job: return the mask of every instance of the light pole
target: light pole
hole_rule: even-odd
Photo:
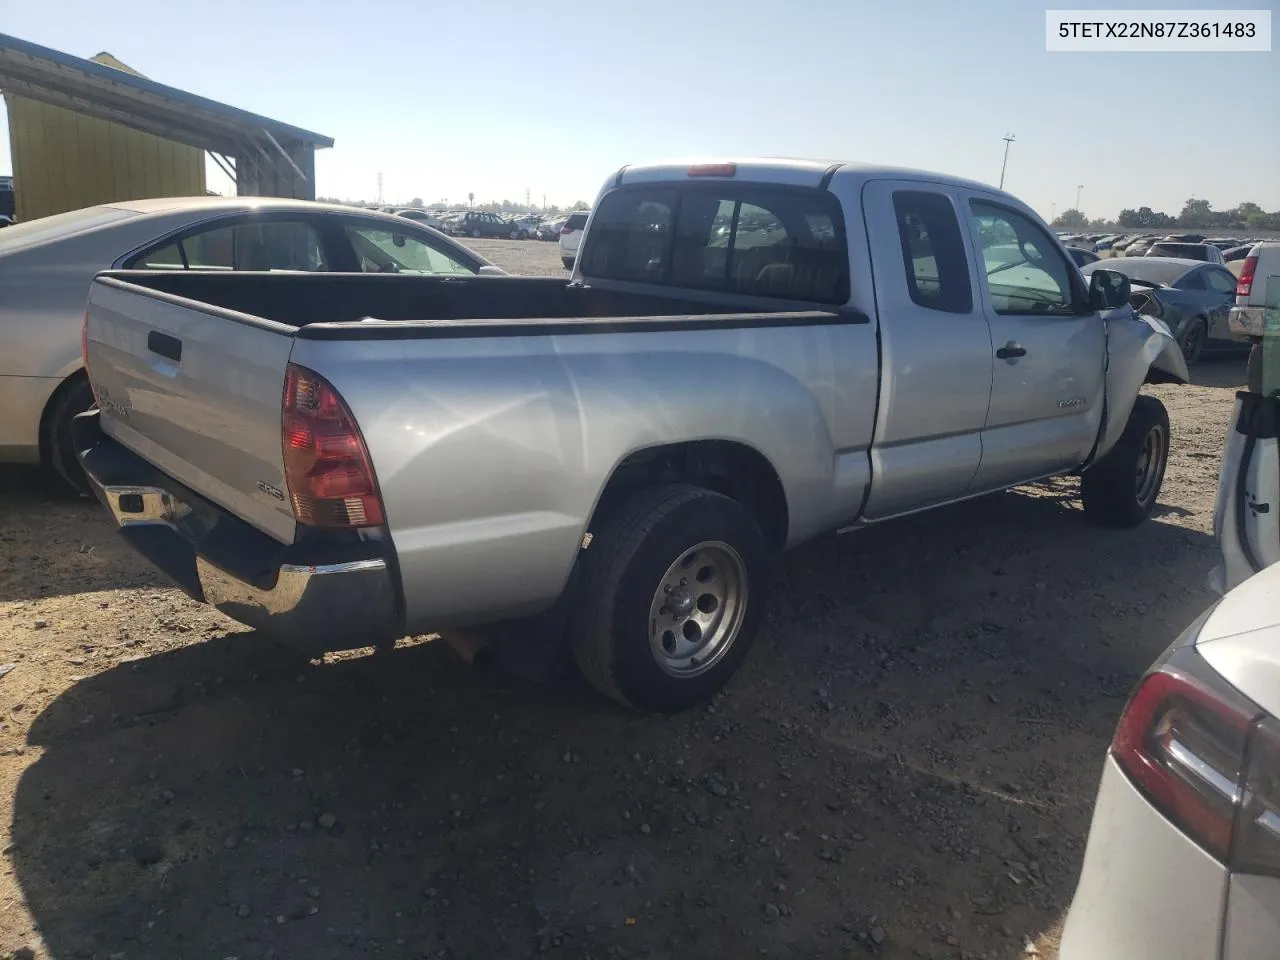
[[[1010,144],[1015,141],[1015,137],[1012,133],[1002,138],[1005,144],[1001,173],[1000,177],[999,188],[1002,189],[1004,181]]]
[[[1056,202],[1051,202],[1051,224],[1056,218]]]
[[[1075,202],[1075,210],[1080,213],[1080,196],[1083,189],[1083,185],[1078,185],[1077,190]]]

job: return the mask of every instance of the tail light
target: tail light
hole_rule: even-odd
[[[1236,827],[1231,865],[1235,871],[1280,877],[1280,722],[1268,718],[1256,728],[1250,752],[1240,816]]]
[[[286,480],[296,521],[309,526],[354,528],[381,525],[384,521],[383,507],[365,444],[352,415],[335,389],[317,373],[290,363],[286,375],[282,421],[282,439]]]
[[[1251,297],[1252,287],[1259,259],[1257,255],[1250,255],[1245,258],[1236,287],[1236,296],[1246,298]]]
[[[1112,744],[1112,755],[1138,788],[1165,817],[1219,861],[1234,869],[1280,875],[1280,725],[1270,718],[1259,723],[1260,708],[1216,677],[1193,647],[1176,650],[1170,661],[1142,681],[1126,708]]]
[[[736,176],[736,163],[730,162],[716,163],[696,164],[689,167],[686,174],[691,177],[698,176],[731,177]]]

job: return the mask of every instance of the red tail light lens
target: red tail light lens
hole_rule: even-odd
[[[1236,288],[1236,297],[1250,297],[1259,257],[1255,255],[1249,255],[1244,261]]]
[[[286,478],[294,515],[299,523],[320,527],[363,527],[380,525],[385,521],[382,504],[366,447],[353,418],[337,391],[317,373],[290,363],[286,375],[282,421],[282,440]]]
[[[1216,858],[1225,863],[1229,854],[1236,806],[1240,797],[1247,742],[1254,713],[1246,700],[1224,695],[1182,669],[1165,667],[1145,678],[1133,696],[1121,720],[1112,745],[1113,756],[1157,809]]]

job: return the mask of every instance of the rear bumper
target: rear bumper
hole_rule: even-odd
[[[93,491],[111,514],[121,536],[189,596],[262,633],[313,653],[377,644],[402,634],[402,616],[393,575],[394,560],[385,541],[356,540],[345,542],[305,537],[285,546],[172,479],[106,435],[100,429],[96,410],[74,420],[74,440]]]

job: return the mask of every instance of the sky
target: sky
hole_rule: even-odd
[[[467,3],[241,0],[153,5],[122,16],[118,5],[72,0],[0,0],[0,31],[86,58],[105,50],[152,79],[336,138],[335,148],[316,152],[317,194],[345,199],[377,199],[380,172],[385,202],[525,199],[563,205],[593,198],[603,182],[623,164],[696,155],[817,157],[916,167],[997,183],[1007,134],[1013,135],[1004,187],[1050,218],[1076,202],[1092,218],[1143,205],[1175,213],[1193,196],[1223,210],[1247,199],[1280,210],[1280,53],[1047,53],[1044,5],[1018,0],[868,3],[861,0],[554,0],[471,0]],[[1125,8],[1242,8],[1249,3],[1130,3]],[[230,182],[211,166],[209,188],[232,193]],[[0,173],[12,172],[7,149],[0,148]]]

